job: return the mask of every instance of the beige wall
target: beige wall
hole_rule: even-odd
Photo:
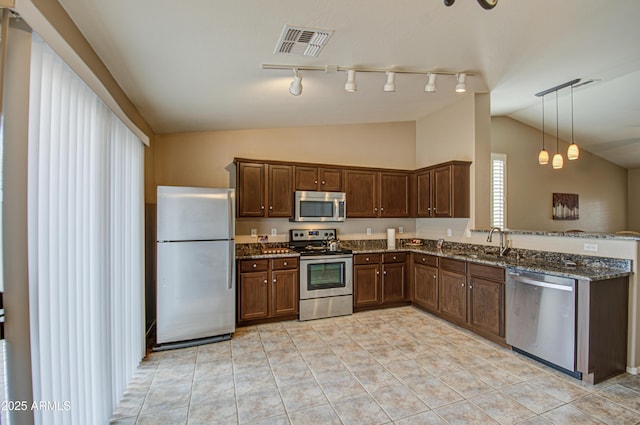
[[[626,229],[627,199],[627,170],[609,162],[584,150],[577,161],[567,161],[566,156],[567,143],[560,141],[560,151],[566,155],[563,169],[555,170],[549,165],[543,167],[537,163],[538,152],[541,148],[542,136],[540,131],[507,117],[493,117],[491,121],[492,141],[492,152],[507,154],[507,227],[511,229],[560,231],[574,229],[597,232],[614,232]],[[575,193],[579,195],[580,218],[576,220],[562,221],[552,219],[552,193]],[[547,135],[545,139],[546,148],[552,155],[555,151],[555,138]]]
[[[627,230],[630,230],[640,232],[640,168],[628,169],[628,185],[627,208]]]

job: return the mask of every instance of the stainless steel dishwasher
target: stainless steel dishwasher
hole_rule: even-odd
[[[507,272],[506,295],[506,342],[515,350],[580,379],[581,375],[576,369],[576,283],[574,279],[518,270],[509,268]]]

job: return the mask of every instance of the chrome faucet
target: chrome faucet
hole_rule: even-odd
[[[509,249],[508,245],[507,234],[499,227],[492,227],[487,238],[487,242],[492,242],[492,238],[494,231],[498,232],[500,237],[499,246],[499,256],[505,255]]]

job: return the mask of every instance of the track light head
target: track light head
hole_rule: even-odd
[[[351,69],[347,71],[347,81],[345,85],[345,91],[350,92],[356,92],[357,90],[356,75],[356,71]]]
[[[396,89],[395,84],[395,72],[391,71],[386,71],[387,79],[385,86],[384,84],[384,91],[387,92],[395,92]]]
[[[457,84],[455,90],[458,93],[462,93],[466,92],[466,74],[464,73],[459,73],[461,74],[456,74]]]
[[[302,80],[302,76],[299,72],[297,68],[293,68],[294,74],[294,78],[290,84],[289,91],[292,95],[297,96],[299,96],[302,92],[303,87],[301,82]]]
[[[428,73],[428,81],[425,87],[424,91],[427,92],[435,92],[437,91],[436,84],[436,80],[437,74],[432,73]]]

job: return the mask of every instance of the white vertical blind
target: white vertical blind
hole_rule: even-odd
[[[45,43],[34,35],[32,48],[29,131],[29,250],[31,337],[34,399],[56,403],[60,409],[34,410],[36,424],[106,424],[144,352],[143,291],[143,145]]]
[[[506,154],[501,154],[491,153],[491,160],[491,225],[504,229],[506,225]]]

